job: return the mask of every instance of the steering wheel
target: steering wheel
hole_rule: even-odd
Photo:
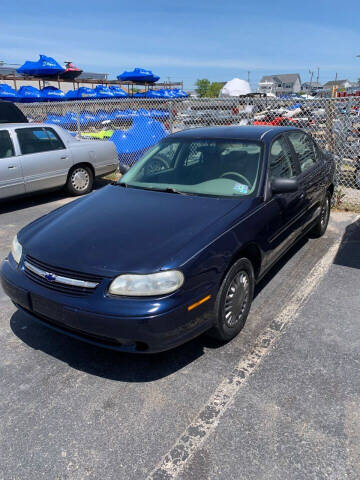
[[[235,176],[238,177],[243,181],[244,181],[247,186],[251,189],[252,188],[252,184],[250,182],[246,177],[241,174],[237,172],[226,172],[221,175],[220,174],[220,178],[231,177]],[[229,178],[232,179],[234,178]]]
[[[147,175],[151,175],[157,173],[162,170],[170,168],[169,167],[167,160],[160,155],[155,155],[147,164],[145,167],[145,172],[143,172]]]

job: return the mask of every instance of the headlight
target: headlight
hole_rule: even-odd
[[[131,274],[124,274],[114,279],[109,288],[109,293],[113,295],[132,296],[156,296],[170,293],[180,288],[184,281],[184,276],[181,271],[172,270],[145,275]]]
[[[18,240],[16,234],[15,236],[12,243],[11,252],[14,259],[17,264],[19,264],[22,254],[22,247]]]

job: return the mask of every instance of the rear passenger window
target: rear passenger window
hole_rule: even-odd
[[[317,152],[316,147],[312,139],[307,135],[301,132],[291,132],[293,133],[288,133],[288,137],[298,157],[300,163],[301,171],[303,172],[311,168],[317,161]]]
[[[22,154],[26,154],[37,153],[61,149],[65,148],[61,140],[53,129],[49,128],[44,128],[38,127],[36,128],[25,128],[17,129],[16,131]]]
[[[295,176],[296,172],[293,164],[292,157],[290,149],[283,136],[273,142],[270,153],[270,180],[276,178],[291,178]]]
[[[52,146],[52,150],[62,149],[66,148],[65,147],[62,141],[56,132],[51,128],[44,128],[44,130],[46,133],[47,134]]]
[[[8,131],[6,130],[0,130],[0,159],[5,158],[11,157],[15,155],[14,150],[13,144]]]

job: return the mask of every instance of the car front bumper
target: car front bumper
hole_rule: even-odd
[[[23,266],[17,267],[11,257],[1,264],[1,280],[3,289],[17,307],[28,314],[35,320],[59,332],[88,343],[119,351],[138,353],[153,353],[167,350],[182,344],[197,336],[211,327],[214,302],[214,293],[209,291],[209,286],[187,293],[179,302],[174,295],[160,299],[110,298],[101,292],[96,296],[78,297],[51,290],[34,282],[25,275]],[[210,294],[212,299],[189,312],[187,306]]]

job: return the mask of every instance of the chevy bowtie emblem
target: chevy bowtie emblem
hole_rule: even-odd
[[[50,282],[54,282],[56,279],[56,275],[47,272],[44,277],[44,278]]]

